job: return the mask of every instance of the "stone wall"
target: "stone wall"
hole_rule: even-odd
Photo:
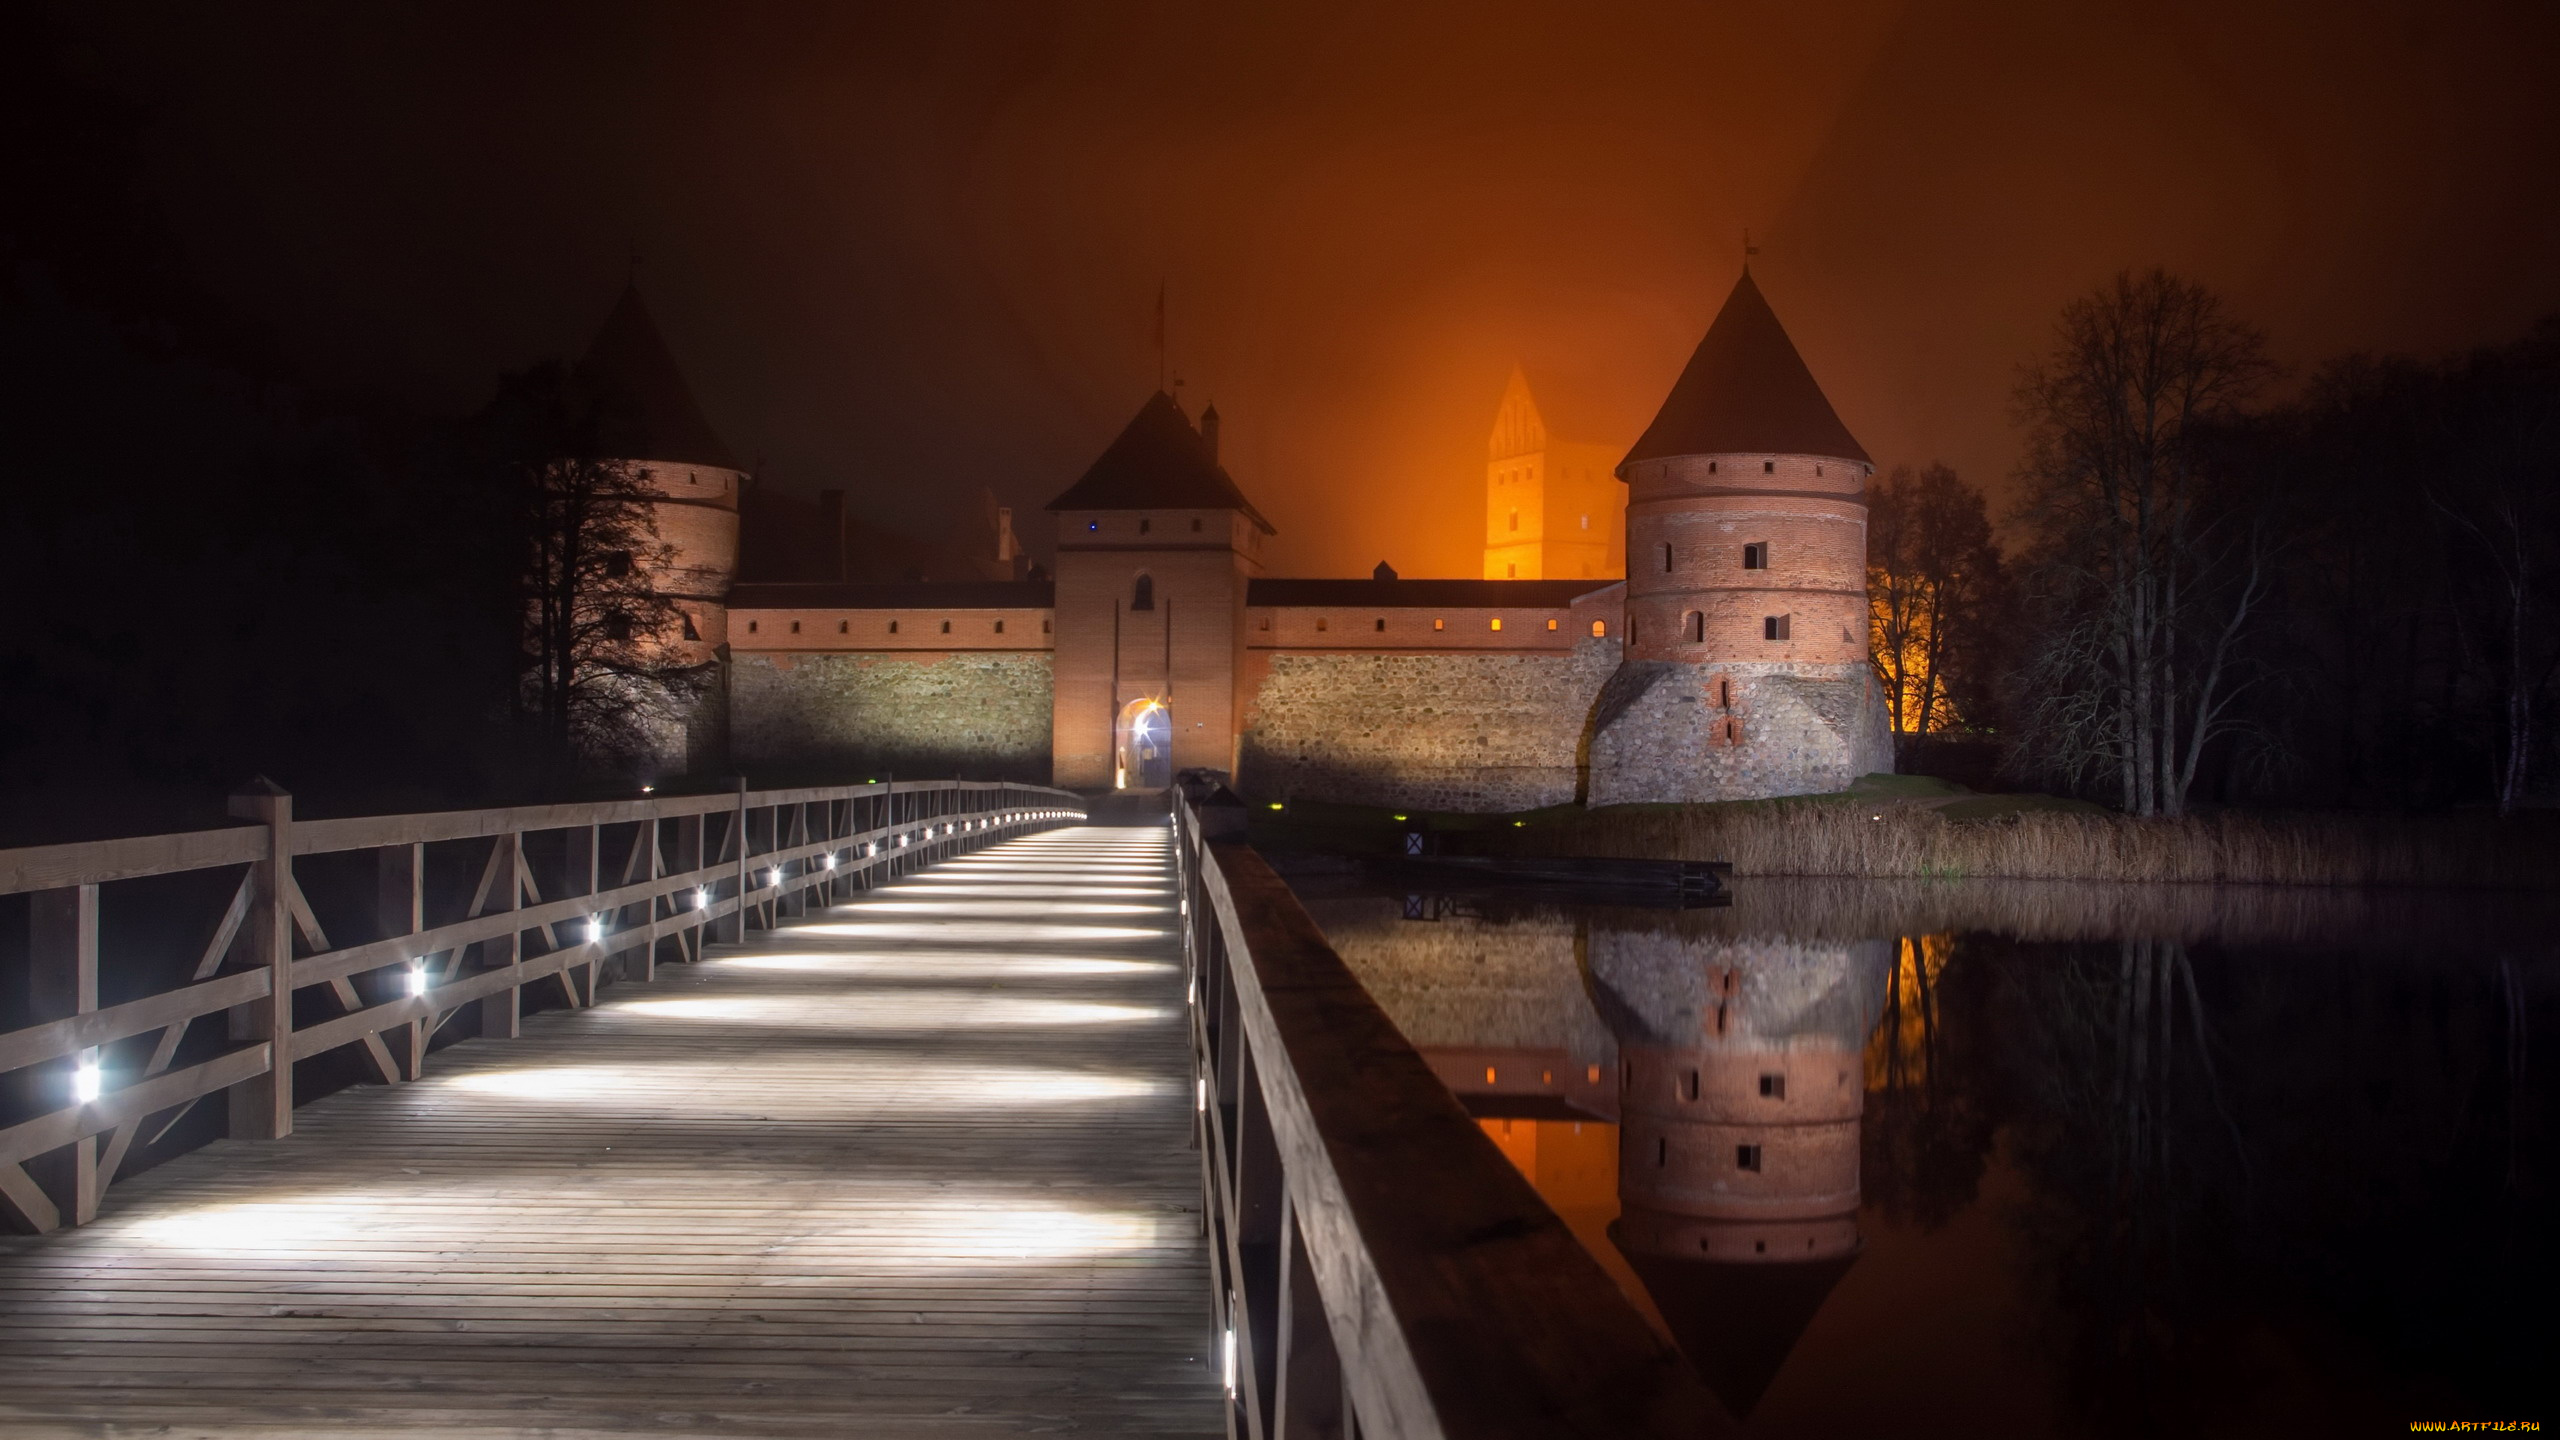
[[[1588,803],[1695,802],[1753,799],[1844,790],[1861,775],[1891,771],[1892,750],[1881,698],[1868,667],[1759,664],[1693,665],[1659,661],[1631,661],[1609,681],[1596,709],[1589,759]]]
[[[1585,637],[1568,651],[1461,654],[1266,652],[1249,683],[1237,778],[1240,788],[1256,797],[1293,797],[1468,811],[1503,811],[1569,803],[1576,799],[1580,747],[1592,702],[1619,658],[1615,639]]]
[[[875,770],[920,778],[960,775],[1046,783],[1050,774],[1052,669],[1047,652],[747,653],[734,658],[730,673],[730,744],[736,764],[743,768]]]

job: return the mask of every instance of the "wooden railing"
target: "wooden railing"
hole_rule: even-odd
[[[1486,1136],[1367,993],[1278,876],[1243,839],[1243,807],[1229,792],[1190,785],[1173,799],[1192,1010],[1218,1359],[1230,1390],[1229,1434],[1255,1440],[1348,1437],[1364,1440],[1720,1436],[1734,1430],[1727,1412]]]
[[[14,1105],[0,1129],[0,1212],[37,1232],[93,1219],[102,1192],[139,1145],[158,1143],[205,1096],[228,1091],[228,1135],[273,1140],[293,1130],[294,1062],[357,1046],[371,1079],[390,1084],[418,1077],[437,1033],[467,1011],[486,1038],[517,1035],[524,987],[550,981],[569,1005],[591,1005],[609,968],[630,981],[652,980],[659,957],[698,960],[704,940],[733,940],[852,888],[1003,838],[1082,819],[1083,803],[1067,792],[1016,784],[932,781],[714,795],[296,822],[290,796],[260,782],[232,798],[232,815],[251,824],[217,830],[0,851],[0,895],[28,894],[30,1025],[0,1034],[0,1071]],[[212,871],[203,893],[229,894],[183,982],[101,1007],[101,891],[138,905],[172,906],[169,878]],[[333,944],[296,872],[297,860],[372,851],[372,938]],[[430,906],[430,853],[442,872],[478,884]],[[554,896],[544,899],[535,871],[551,872]],[[528,840],[540,839],[544,865],[528,863]],[[460,914],[430,926],[431,907]]]

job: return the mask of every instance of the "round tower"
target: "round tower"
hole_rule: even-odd
[[[1627,624],[1622,665],[1599,699],[1591,755],[1590,802],[1726,800],[1833,791],[1893,765],[1886,713],[1869,665],[1864,494],[1873,463],[1832,409],[1747,269],[1653,422],[1616,470],[1627,486]]]
[[[594,450],[627,468],[656,499],[652,512],[662,554],[641,560],[653,591],[675,601],[682,617],[680,633],[658,637],[686,665],[714,665],[726,660],[727,604],[740,561],[740,502],[747,475],[711,427],[635,285],[626,290],[574,371],[579,390],[594,412]],[[684,715],[682,736],[668,735],[662,760],[698,769],[719,765],[725,744],[726,685],[717,683]]]

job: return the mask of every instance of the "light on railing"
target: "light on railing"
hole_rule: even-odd
[[[1199,1113],[1205,1113],[1205,1077],[1195,1078],[1195,1111]]]
[[[428,988],[428,976],[424,961],[420,959],[409,966],[406,973],[406,991],[410,997],[422,996]]]
[[[73,1103],[85,1105],[97,1101],[102,1091],[102,1074],[96,1052],[90,1050],[80,1057],[72,1074],[71,1085]]]
[[[709,891],[707,886],[697,886],[693,892],[693,908],[698,911],[707,909],[709,902]]]
[[[644,784],[640,789],[642,794],[650,794],[654,792],[654,786]]]
[[[587,942],[598,943],[604,939],[606,927],[605,918],[601,913],[590,916],[587,922]]]
[[[823,855],[823,867],[829,870],[836,868],[838,863],[837,856],[831,852]]]
[[[1225,1330],[1223,1345],[1223,1367],[1225,1388],[1231,1399],[1237,1392],[1237,1345],[1235,1330],[1231,1326]]]
[[[778,866],[767,870],[765,877],[765,883],[769,886],[779,884],[783,874]]]

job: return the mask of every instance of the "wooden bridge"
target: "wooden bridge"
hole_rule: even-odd
[[[1092,827],[1063,792],[942,782],[300,823],[282,794],[239,796],[235,829],[0,853],[0,896],[24,896],[30,1006],[0,1024],[0,1205],[27,1235],[0,1241],[0,1434],[15,1436],[944,1436],[1046,1433],[1371,1437],[1717,1435],[1725,1417],[1388,1025],[1217,806],[1177,805],[1178,826]]]

